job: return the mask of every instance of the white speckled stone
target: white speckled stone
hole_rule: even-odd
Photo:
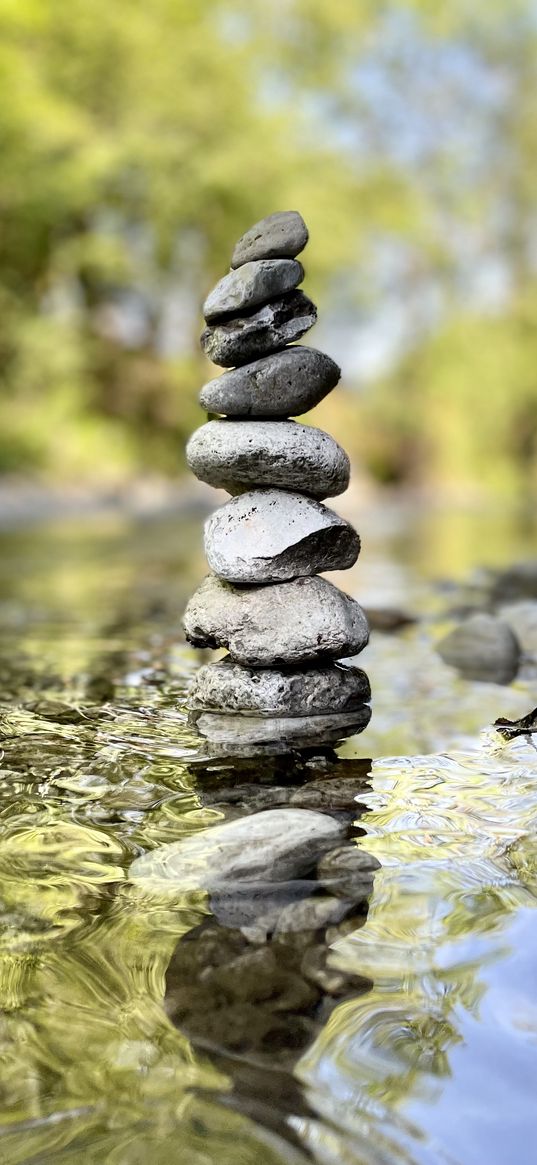
[[[296,577],[349,568],[357,559],[360,547],[359,537],[350,524],[319,502],[298,493],[267,489],[253,491],[236,496],[214,513],[205,523],[205,552],[211,570],[226,581],[238,584],[261,584],[290,580]]]

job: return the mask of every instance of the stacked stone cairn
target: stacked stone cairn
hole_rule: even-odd
[[[318,573],[352,567],[358,556],[361,542],[353,527],[322,503],[325,498],[341,494],[349,486],[349,457],[329,434],[291,419],[313,408],[336,386],[341,372],[335,363],[320,351],[294,343],[316,323],[316,307],[298,287],[305,275],[297,256],[308,242],[308,230],[298,212],[277,212],[258,222],[240,238],[233,253],[231,269],[208,295],[203,310],[207,326],[200,337],[203,350],[214,363],[229,369],[201,389],[200,403],[211,414],[217,414],[193,434],[187,446],[187,463],[198,478],[233,495],[205,524],[205,551],[211,571],[187,605],[183,623],[188,641],[199,648],[227,648],[228,655],[199,669],[188,698],[191,715],[202,735],[224,742],[238,732],[260,742],[275,737],[318,739],[325,731],[363,728],[369,719],[370,683],[361,669],[338,662],[362,651],[368,640],[368,625],[361,606]]]

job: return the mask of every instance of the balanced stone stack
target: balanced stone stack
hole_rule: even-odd
[[[369,684],[363,670],[337,662],[360,652],[368,641],[368,625],[361,606],[318,573],[351,567],[361,549],[358,535],[350,525],[322,503],[325,498],[341,494],[348,486],[350,469],[348,456],[329,434],[291,419],[316,406],[337,384],[341,371],[328,356],[310,347],[293,345],[316,321],[316,307],[298,287],[305,275],[297,256],[308,241],[308,230],[298,212],[281,212],[263,219],[244,234],[235,247],[230,271],[214,288],[204,303],[205,328],[200,341],[211,361],[230,369],[203,387],[199,401],[210,414],[218,414],[195,432],[187,445],[187,462],[198,478],[233,495],[205,525],[205,551],[211,571],[187,605],[184,622],[187,639],[197,647],[228,648],[225,658],[202,667],[196,675],[188,704],[202,734],[217,738],[241,729],[260,741],[280,732],[292,738],[307,728],[308,733],[328,726],[362,728],[369,718]]]

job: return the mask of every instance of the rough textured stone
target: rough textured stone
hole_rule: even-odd
[[[499,610],[499,617],[508,624],[517,639],[524,654],[537,657],[537,601],[528,600],[507,604]]]
[[[205,385],[200,392],[200,404],[206,411],[232,416],[269,418],[301,415],[316,406],[338,383],[340,376],[340,368],[332,359],[323,353],[307,346],[297,345],[266,356],[262,359],[225,372]]]
[[[310,870],[320,856],[344,835],[346,828],[329,816],[309,810],[284,808],[269,810],[217,826],[158,848],[136,859],[130,867],[130,879],[155,887],[176,886],[178,891],[197,888],[210,889],[239,882],[282,882],[299,878]]]
[[[234,663],[228,658],[202,667],[195,676],[189,696],[189,706],[191,710],[215,711],[233,713],[249,712],[262,716],[308,716],[353,711],[370,698],[370,689],[367,677],[361,669],[330,664],[323,668],[310,668],[286,670],[265,669],[253,670]]]
[[[466,620],[447,635],[435,647],[444,661],[462,672],[466,678],[501,684],[510,683],[516,675],[520,656],[519,645],[509,626],[504,622],[488,614],[476,614]]]
[[[249,228],[238,241],[233,252],[231,267],[237,268],[249,261],[272,257],[294,257],[301,252],[308,242],[309,234],[303,218],[297,211],[287,211],[270,214]]]
[[[211,570],[226,581],[239,584],[265,584],[333,570],[342,570],[352,566],[359,555],[360,540],[351,525],[320,503],[301,494],[268,489],[254,491],[234,497],[207,520],[205,527],[205,552]]]
[[[316,323],[317,313],[315,306],[302,291],[293,291],[241,317],[207,326],[202,333],[200,342],[203,350],[210,360],[219,365],[226,367],[244,364],[284,347],[296,341]]]
[[[212,420],[196,430],[187,444],[186,455],[189,466],[196,476],[209,484],[235,494],[254,487],[264,486],[303,492],[320,499],[341,494],[347,488],[350,475],[349,457],[333,438],[322,430],[293,421],[250,421]]]
[[[232,659],[247,666],[264,667],[301,664],[321,660],[351,657],[363,649],[368,641],[368,624],[358,603],[322,577],[305,578],[266,587],[236,588],[212,576],[207,576],[190,600],[184,614],[184,626],[187,638],[196,647],[227,647]]]
[[[237,270],[233,270],[221,279],[206,298],[203,307],[203,313],[206,321],[210,322],[226,316],[241,314],[295,289],[304,277],[304,271],[300,263],[292,259],[264,259],[256,262],[248,262]]]

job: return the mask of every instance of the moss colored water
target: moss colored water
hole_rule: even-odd
[[[375,634],[364,659],[375,693],[372,725],[336,750],[258,759],[217,758],[203,751],[186,723],[182,700],[198,656],[180,642],[178,627],[184,601],[203,571],[198,522],[184,519],[133,525],[114,517],[3,534],[0,573],[1,658],[0,663],[0,902],[1,1078],[0,1159],[8,1165],[87,1162],[111,1165],[318,1162],[354,1165],[474,1165],[533,1162],[537,1015],[534,997],[537,966],[536,863],[537,754],[526,740],[504,747],[480,730],[500,715],[517,716],[537,703],[537,684],[529,678],[508,689],[460,681],[434,657],[429,621],[394,636]],[[380,861],[368,907],[361,904],[339,923],[255,942],[214,915],[204,891],[184,891],[172,902],[145,893],[127,877],[138,853],[257,809],[290,803],[316,804],[329,781],[342,813],[355,791],[356,842]],[[497,518],[399,515],[372,528],[350,585],[366,600],[406,604],[435,618],[442,606],[426,582],[434,574],[455,575],[475,561],[505,561],[536,549],[535,533]]]

